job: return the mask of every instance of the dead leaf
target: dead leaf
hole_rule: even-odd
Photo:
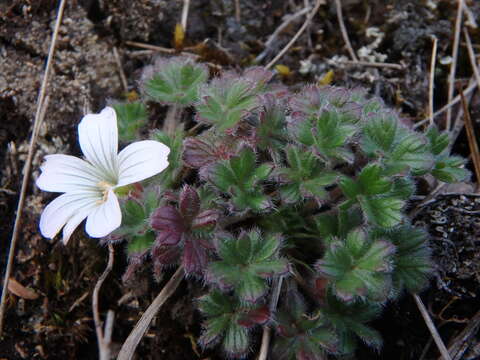
[[[334,79],[334,72],[333,70],[329,70],[318,82],[319,85],[323,86],[330,85]]]
[[[183,48],[183,45],[185,37],[185,32],[182,25],[177,23],[175,27],[174,38],[174,45],[175,49],[179,49]]]
[[[14,279],[10,278],[8,282],[8,290],[13,294],[24,299],[30,300],[34,300],[38,298],[39,296],[34,290],[25,287]]]
[[[279,64],[275,66],[275,68],[280,75],[286,77],[291,75],[291,71],[289,67],[285,65]]]

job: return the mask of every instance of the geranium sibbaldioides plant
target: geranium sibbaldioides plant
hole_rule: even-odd
[[[230,358],[243,358],[258,346],[256,327],[264,323],[274,329],[272,355],[276,359],[323,359],[328,355],[346,355],[353,352],[358,340],[377,348],[381,346],[381,336],[366,323],[378,315],[382,304],[405,291],[417,291],[425,285],[432,270],[426,234],[420,229],[413,228],[406,213],[407,204],[416,191],[417,179],[427,175],[443,182],[463,181],[469,175],[461,158],[449,154],[449,138],[433,127],[422,133],[414,131],[402,123],[396,113],[386,108],[382,102],[358,90],[310,85],[295,93],[272,82],[273,73],[257,67],[240,74],[225,72],[208,81],[208,69],[189,60],[173,58],[159,61],[143,75],[143,87],[146,100],[185,109],[181,126],[169,132],[157,131],[145,146],[131,144],[116,157],[116,136],[110,135],[110,150],[79,137],[88,162],[74,161],[85,176],[83,181],[64,178],[68,186],[52,188],[53,177],[63,165],[49,158],[37,185],[46,190],[80,193],[97,194],[85,196],[85,211],[71,209],[66,219],[42,229],[46,236],[53,236],[66,221],[68,234],[88,214],[87,229],[91,236],[104,235],[115,228],[115,222],[97,232],[93,224],[103,212],[118,211],[106,205],[116,201],[115,188],[158,174],[170,162],[166,170],[125,192],[121,202],[123,224],[109,236],[114,239],[125,239],[131,263],[123,278],[128,281],[140,275],[136,270],[151,263],[157,276],[168,266],[181,265],[186,275],[202,280],[210,290],[197,301],[205,320],[199,343],[206,348],[218,344]],[[145,105],[115,104],[123,130],[130,136],[147,117]],[[114,132],[112,127],[99,125],[98,132]],[[50,207],[43,218],[50,219]]]

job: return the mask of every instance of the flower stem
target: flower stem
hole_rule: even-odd
[[[176,290],[184,276],[184,270],[181,264],[177,270],[144,313],[131,332],[124,343],[116,360],[128,360],[132,359],[136,348],[150,325],[150,324],[160,308]]]
[[[181,115],[181,109],[176,104],[172,104],[168,109],[163,125],[163,129],[166,133],[170,135],[174,134],[177,127],[179,123]]]

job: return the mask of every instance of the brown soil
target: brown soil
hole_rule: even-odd
[[[401,64],[405,69],[371,68],[339,64],[339,56],[348,56],[339,28],[333,1],[325,1],[312,24],[280,62],[290,68],[291,74],[281,80],[293,86],[322,79],[329,70],[333,70],[333,83],[342,86],[360,86],[381,97],[410,123],[422,120],[427,114],[431,35],[439,38],[435,104],[437,109],[444,105],[449,66],[441,64],[451,53],[456,7],[450,0],[349,0],[344,2],[344,16],[354,49],[361,50],[361,60]],[[117,46],[128,81],[128,91],[138,93],[137,81],[144,66],[150,64],[156,54],[128,45],[128,40],[171,48],[175,23],[180,20],[183,1],[141,0],[70,0],[67,6],[60,33],[49,90],[50,100],[47,116],[41,130],[37,151],[33,164],[33,179],[38,175],[38,167],[44,155],[59,152],[79,154],[75,127],[85,110],[97,111],[114,99],[124,99],[127,95],[123,89],[113,51]],[[40,296],[35,300],[28,300],[9,294],[5,334],[0,344],[0,359],[97,359],[97,347],[91,312],[91,292],[106,263],[107,250],[78,231],[66,248],[57,241],[48,242],[38,234],[37,223],[42,207],[53,198],[30,185],[13,276],[22,285],[32,288]],[[0,2],[0,194],[0,268],[4,269],[32,120],[58,4],[55,0],[7,0]],[[438,269],[429,289],[422,295],[448,344],[477,312],[480,293],[479,242],[480,220],[478,216],[480,202],[478,196],[440,196],[420,213],[416,220],[429,230]],[[197,0],[191,2],[185,47],[194,46],[202,60],[237,69],[250,65],[264,49],[264,44],[286,16],[303,9],[304,0],[240,0],[241,14],[240,23],[235,18],[235,0]],[[223,359],[224,355],[215,350],[202,352],[195,344],[200,332],[200,317],[191,299],[204,292],[201,282],[190,279],[182,284],[160,313],[137,351],[138,359]],[[357,354],[358,359],[418,359],[431,338],[411,298],[406,295],[402,300],[387,307],[384,316],[373,324],[385,334],[384,350],[378,355],[363,347]],[[146,268],[144,282],[131,290],[120,283],[126,262],[122,245],[117,245],[114,270],[101,291],[101,314],[110,308],[116,312],[113,340],[120,345],[171,273],[166,273],[163,281],[155,283]],[[306,18],[301,17],[285,29],[260,63],[265,65],[289,41]],[[462,44],[457,74],[458,84],[465,85],[472,74],[466,50]],[[465,157],[469,155],[466,137],[462,132],[454,148]],[[480,19],[480,1],[466,1],[474,18]],[[479,120],[478,95],[471,100],[472,119]],[[480,43],[480,30],[470,27],[470,32],[477,51]],[[435,346],[430,345],[426,359],[438,358]],[[440,116],[436,121],[441,125],[444,119]],[[151,127],[159,120],[152,117]]]

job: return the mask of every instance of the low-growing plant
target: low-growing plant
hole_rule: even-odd
[[[120,201],[124,221],[109,237],[124,240],[131,263],[124,277],[126,282],[139,276],[136,270],[151,263],[157,276],[168,266],[182,265],[186,275],[202,280],[209,291],[196,302],[204,318],[203,331],[198,342],[204,347],[218,345],[230,358],[244,358],[259,344],[254,328],[264,324],[274,329],[273,352],[275,359],[324,359],[326,355],[346,355],[353,352],[358,340],[378,349],[382,342],[380,334],[367,324],[378,315],[383,304],[400,296],[404,290],[416,292],[426,285],[432,269],[426,233],[412,226],[407,210],[420,178],[428,176],[442,182],[460,182],[469,176],[464,159],[449,154],[449,137],[431,126],[424,134],[413,130],[379,99],[355,89],[308,85],[296,93],[272,82],[273,73],[259,67],[248,69],[241,74],[226,72],[208,81],[207,67],[185,59],[160,60],[143,75],[144,100],[189,109],[194,114],[172,133],[156,132],[151,136],[169,147],[169,167],[159,174],[125,191]],[[116,104],[115,109],[126,139],[132,138],[140,121],[146,120],[146,106],[138,104]],[[278,294],[278,302],[270,301]]]

